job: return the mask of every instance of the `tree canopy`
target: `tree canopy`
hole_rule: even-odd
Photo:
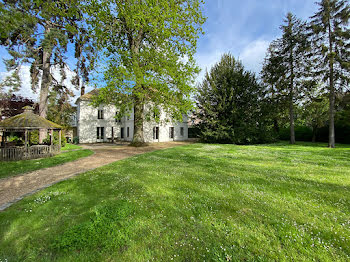
[[[0,36],[1,44],[6,46],[8,52],[12,57],[6,61],[7,70],[13,73],[1,84],[8,87],[15,92],[21,86],[19,74],[22,65],[30,64],[31,85],[33,90],[37,90],[40,84],[40,92],[39,113],[43,118],[47,116],[49,92],[51,87],[59,89],[68,95],[72,95],[72,91],[63,84],[68,67],[66,62],[67,58],[68,47],[73,46],[75,50],[74,55],[77,61],[77,65],[74,70],[76,74],[72,82],[79,89],[82,85],[81,80],[88,81],[89,62],[94,60],[90,53],[93,51],[89,41],[87,25],[84,21],[85,9],[84,2],[73,0],[38,1],[22,0],[18,1],[6,1],[0,3],[0,25],[4,26]],[[58,69],[61,75],[60,79],[56,79],[53,72]]]
[[[133,142],[143,142],[143,121],[152,116],[159,106],[168,114],[169,118],[182,119],[182,115],[188,112],[192,105],[191,96],[194,90],[194,78],[199,69],[195,63],[194,56],[197,44],[197,40],[202,31],[201,27],[205,20],[200,6],[205,2],[198,0],[163,0],[149,1],[133,0],[119,1],[115,0],[110,2],[100,1],[95,1],[95,8],[91,9],[95,14],[91,22],[93,26],[97,43],[104,52],[106,67],[104,71],[104,79],[107,83],[94,103],[114,103],[120,110],[121,115],[133,108],[135,117]],[[145,112],[146,103],[151,109]]]

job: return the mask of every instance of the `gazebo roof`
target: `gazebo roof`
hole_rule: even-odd
[[[62,126],[61,126],[42,117],[37,115],[33,113],[33,108],[27,106],[23,108],[25,109],[23,113],[9,118],[4,120],[0,122],[0,130],[24,130],[51,129],[62,129]]]

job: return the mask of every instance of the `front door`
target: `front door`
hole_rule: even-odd
[[[124,139],[124,127],[121,127],[121,139]]]
[[[105,135],[104,128],[105,127],[97,127],[97,142],[104,142]]]
[[[170,127],[169,130],[169,136],[170,140],[174,140],[174,127]]]

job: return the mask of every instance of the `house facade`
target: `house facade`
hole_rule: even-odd
[[[109,142],[113,140],[128,141],[132,141],[134,132],[134,114],[133,109],[128,115],[124,116],[119,120],[115,117],[118,111],[114,105],[101,105],[97,107],[90,105],[92,96],[97,94],[98,90],[96,89],[82,96],[77,101],[77,134],[79,138],[79,143],[88,143]],[[144,130],[144,136],[145,142],[157,142],[180,141],[188,140],[188,133],[187,116],[184,116],[182,122],[165,122],[166,117],[165,112],[161,112],[159,124],[155,121],[145,121],[143,126]]]

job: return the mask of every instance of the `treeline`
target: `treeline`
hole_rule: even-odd
[[[319,7],[316,13],[307,21],[303,21],[289,12],[281,26],[282,36],[270,43],[259,79],[244,69],[241,63],[237,61],[229,54],[223,55],[222,60],[212,68],[198,88],[199,91],[196,116],[202,120],[198,126],[202,140],[213,142],[246,143],[260,143],[272,141],[278,139],[289,139],[292,144],[297,140],[324,141],[327,135],[330,148],[335,146],[336,131],[338,142],[350,142],[348,138],[350,129],[350,109],[348,88],[350,79],[350,31],[349,27],[350,7],[347,1],[341,0],[322,0],[317,3]]]

